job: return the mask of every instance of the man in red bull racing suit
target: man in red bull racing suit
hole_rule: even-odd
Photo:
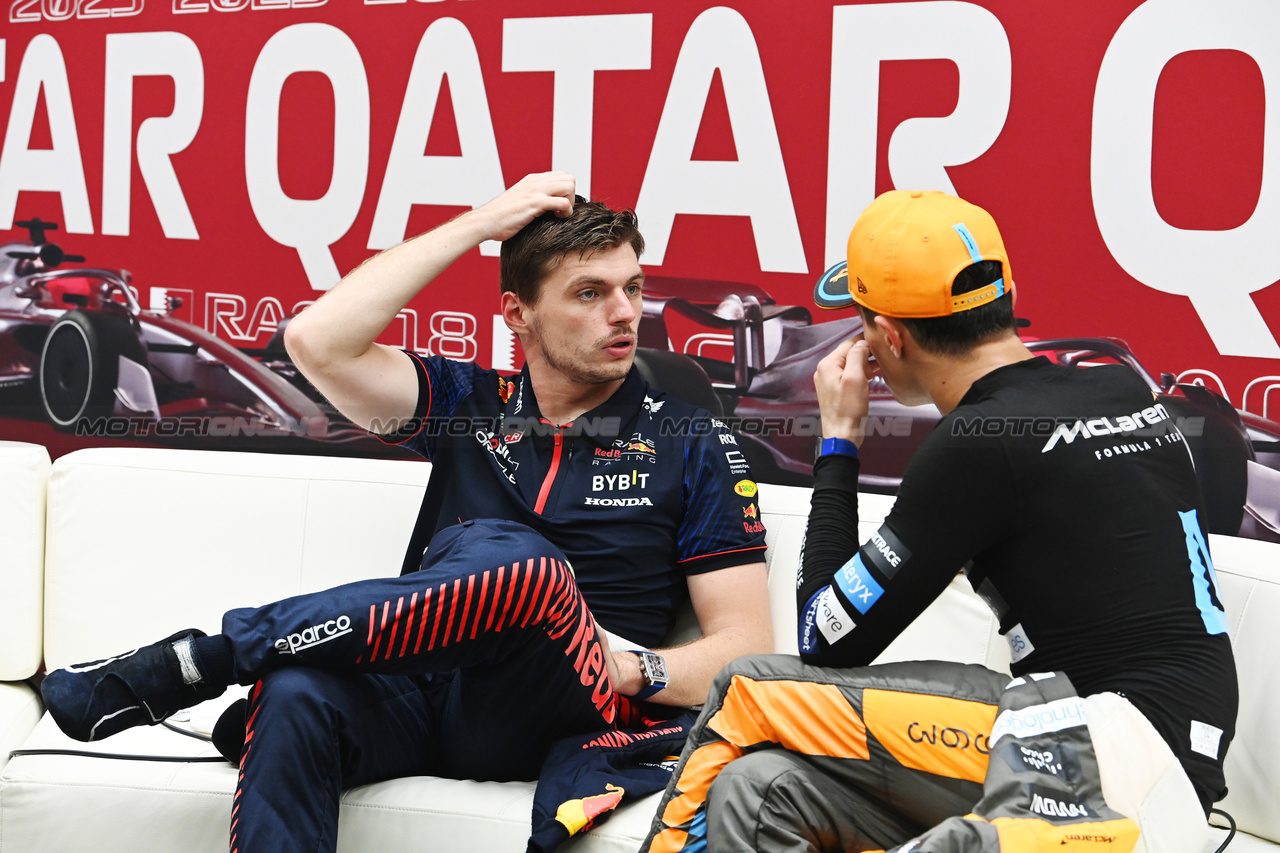
[[[399,776],[429,774],[488,780],[533,779],[552,743],[572,734],[647,725],[703,700],[715,672],[735,656],[771,649],[761,525],[756,517],[756,489],[731,433],[705,411],[649,391],[633,365],[643,277],[638,258],[644,246],[632,214],[575,198],[573,178],[563,172],[529,176],[490,203],[371,259],[289,325],[285,340],[297,365],[322,393],[354,421],[428,457],[435,464],[418,526],[432,535],[401,577],[363,581],[226,614],[219,636],[189,631],[121,656],[56,670],[43,683],[45,702],[63,731],[82,740],[94,740],[133,725],[154,724],[178,709],[217,695],[231,683],[252,685],[246,709],[232,722],[241,770],[231,820],[232,851],[335,850],[339,794],[347,787]],[[489,239],[503,240],[501,315],[523,344],[527,365],[517,378],[438,357],[425,358],[373,342],[413,297],[464,252]],[[680,648],[654,653],[686,600],[691,600],[704,637]],[[640,644],[641,652],[611,651],[602,628]]]
[[[824,430],[798,591],[800,660],[779,656],[738,660],[718,676],[646,843],[646,851],[837,851],[899,849],[927,851],[1172,851],[1200,853],[1208,808],[1225,794],[1222,763],[1234,731],[1238,689],[1226,622],[1207,545],[1204,510],[1183,433],[1127,366],[1066,367],[1033,356],[1016,337],[1010,264],[993,219],[982,209],[942,193],[892,192],[865,210],[849,237],[848,288],[866,323],[865,341],[846,342],[820,363],[816,376]],[[912,458],[886,523],[859,548],[857,518],[858,451],[868,404],[869,354],[899,402],[936,404],[945,416]],[[939,595],[962,566],[975,590],[990,604],[1010,645],[1013,679],[977,666],[926,661],[867,666]]]

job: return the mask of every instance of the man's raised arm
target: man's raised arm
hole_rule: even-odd
[[[463,254],[486,240],[506,240],[545,211],[567,216],[572,211],[575,185],[573,176],[561,171],[526,176],[499,197],[436,228],[370,258],[313,305],[292,320],[285,330],[285,346],[297,368],[340,412],[362,427],[378,426],[385,433],[386,425],[410,419],[416,411],[418,388],[413,366],[397,349],[374,343],[411,299]]]

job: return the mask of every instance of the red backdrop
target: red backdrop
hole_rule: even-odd
[[[857,212],[876,193],[896,186],[950,189],[990,209],[1003,228],[1019,290],[1018,310],[1037,337],[1110,335],[1125,339],[1149,370],[1202,379],[1238,407],[1280,420],[1280,187],[1275,110],[1266,111],[1268,90],[1280,86],[1280,7],[1268,0],[1030,3],[1013,0],[859,4],[739,2],[730,8],[676,0],[625,0],[607,5],[571,0],[10,0],[0,26],[0,240],[21,238],[12,222],[37,215],[64,224],[53,238],[97,265],[130,268],[144,307],[166,287],[185,297],[180,315],[243,346],[263,345],[277,322],[372,252],[486,199],[527,172],[562,166],[589,180],[591,196],[636,209],[652,248],[645,258],[654,274],[753,283],[784,304],[810,305],[813,282],[834,257]],[[412,318],[385,339],[487,364],[493,360],[497,259],[473,251],[414,301]]]

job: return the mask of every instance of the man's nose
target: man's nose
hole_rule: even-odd
[[[631,298],[624,289],[619,288],[611,294],[609,304],[609,320],[611,324],[631,324],[637,316],[637,309]]]

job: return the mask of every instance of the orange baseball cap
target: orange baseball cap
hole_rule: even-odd
[[[939,191],[893,191],[883,193],[866,208],[857,221],[848,240],[847,284],[852,300],[872,311],[892,317],[923,318],[947,316],[988,303],[1013,289],[1010,263],[994,219],[983,208]],[[983,260],[1001,261],[1004,276],[981,289],[953,296],[951,290],[956,275],[968,266]]]

